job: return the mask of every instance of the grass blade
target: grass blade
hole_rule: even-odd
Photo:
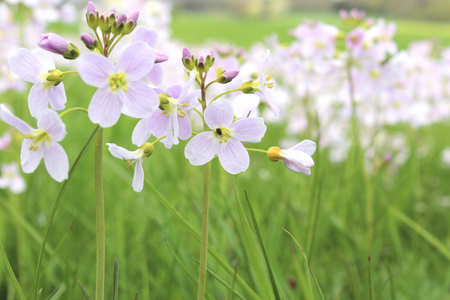
[[[232,283],[229,291],[228,300],[232,300],[234,292],[234,287],[236,280],[236,276],[238,271],[239,259],[238,259],[236,263],[235,269],[234,270],[236,271],[234,271]]]
[[[371,267],[371,258],[369,255],[368,260],[368,273],[369,289],[369,299],[372,300],[373,300],[373,286],[372,282]]]
[[[92,300],[92,299],[84,288],[80,281],[77,281],[78,284],[85,299],[88,300]]]
[[[423,237],[426,241],[434,247],[444,256],[450,261],[450,250],[435,237],[431,234],[425,229],[417,223],[398,210],[391,206],[389,210],[391,214],[392,214],[406,225],[412,229],[418,234]]]
[[[0,254],[5,265],[8,273],[12,281],[20,300],[26,300],[25,296],[16,277],[12,268],[7,257],[3,247],[1,243],[0,244]]]
[[[313,271],[311,270],[310,269],[310,273],[314,280],[317,288],[319,292],[321,299],[321,300],[325,300],[325,299],[322,292],[318,282],[315,276]]]
[[[112,300],[118,300],[119,286],[119,262],[117,257],[115,257],[114,260],[113,285],[112,284],[113,291],[112,296]]]
[[[274,294],[275,298],[277,300],[281,299],[271,267],[265,249],[256,219],[255,215],[248,196],[247,192],[244,189],[245,196],[251,216],[253,224],[259,244],[261,250],[265,261]]]
[[[260,290],[261,295],[263,299],[273,299],[273,294],[269,280],[267,275],[267,271],[263,262],[258,244],[256,241],[247,218],[244,211],[238,192],[237,187],[237,176],[234,176],[235,197],[236,196],[239,208],[239,214],[243,237],[242,241],[249,260],[250,266],[256,280],[256,282]]]

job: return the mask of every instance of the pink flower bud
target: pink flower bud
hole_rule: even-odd
[[[95,15],[96,13],[96,9],[94,3],[90,1],[91,2],[88,2],[86,11],[86,15],[94,14]]]
[[[64,54],[64,53],[69,51],[68,43],[61,37],[59,35],[52,33],[47,33],[49,34],[41,35],[40,41],[38,42],[38,46],[48,51],[58,54]]]
[[[192,57],[192,55],[190,51],[187,47],[184,47],[182,51],[182,59],[184,60],[193,58]]]
[[[120,23],[125,23],[127,20],[127,18],[125,14],[123,13],[121,14],[117,17],[116,22],[119,26]]]
[[[131,13],[129,17],[128,16],[128,21],[132,21],[135,25],[136,24],[139,16],[139,11],[134,11],[136,12]]]
[[[82,41],[88,49],[93,49],[94,47],[95,38],[90,34],[82,32],[80,37]]]
[[[167,61],[169,59],[167,55],[160,53],[156,53],[155,62],[156,63],[161,63]]]

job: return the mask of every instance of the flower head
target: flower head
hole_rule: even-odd
[[[41,49],[37,49],[30,51],[24,48],[20,48],[14,55],[10,57],[9,62],[11,69],[22,79],[29,82],[34,83],[28,96],[28,104],[32,117],[38,117],[39,114],[48,108],[48,103],[55,110],[61,110],[66,106],[64,105],[67,100],[63,84],[60,80],[56,81],[48,79],[50,72],[55,69],[55,65],[51,57],[46,52]]]
[[[314,166],[314,162],[311,157],[314,153],[316,149],[316,144],[309,140],[305,140],[288,149],[282,149],[279,147],[272,147],[268,149],[267,155],[270,160],[275,161],[282,160],[283,162],[289,170],[300,173],[304,173],[306,175],[310,175],[311,173],[310,167]]]
[[[20,156],[21,160],[22,170],[26,173],[32,173],[38,166],[42,158],[43,158],[47,170],[52,178],[59,182],[68,178],[68,173],[69,165],[67,156],[62,146],[58,144],[66,135],[65,126],[58,114],[55,111],[48,109],[42,112],[37,119],[38,130],[33,128],[23,121],[15,116],[7,109],[5,105],[0,104],[0,117],[8,124],[13,126],[26,136],[23,142]]]
[[[3,189],[9,188],[12,193],[17,194],[23,192],[25,189],[25,182],[20,174],[19,169],[17,163],[13,162],[14,163],[5,164],[1,165],[0,188]]]
[[[143,187],[144,177],[144,173],[142,165],[142,161],[153,153],[154,148],[152,144],[148,143],[145,143],[139,147],[136,151],[130,151],[115,144],[111,143],[107,143],[108,149],[113,156],[120,159],[126,160],[129,167],[134,164],[136,164],[135,167],[134,176],[132,185],[134,190],[138,192],[142,191]]]
[[[115,124],[122,113],[133,117],[142,118],[148,117],[159,105],[158,96],[153,90],[142,81],[142,78],[153,68],[155,55],[153,49],[149,47],[143,42],[135,42],[124,48],[119,57],[116,65],[100,54],[91,52],[82,54],[78,60],[78,68],[81,78],[88,84],[99,88],[94,95],[88,108],[88,113],[90,118],[93,123],[97,123],[104,127],[109,127]]]
[[[270,55],[270,50],[268,50],[267,49],[265,58],[260,62],[259,84],[260,92],[265,100],[266,100],[269,106],[277,118],[279,116],[280,112],[280,110],[276,100],[272,93],[272,89],[274,85],[272,81],[271,83],[272,78],[270,75],[266,75],[266,64],[268,59]]]
[[[249,155],[242,142],[249,142],[260,139],[264,136],[266,129],[262,118],[251,118],[243,119],[233,122],[234,116],[234,112],[230,103],[222,97],[213,102],[205,109],[204,116],[205,122],[211,130],[198,134],[191,139],[186,146],[185,151],[185,157],[194,165],[202,165],[212,160],[216,154],[221,164],[226,171],[232,174],[236,174],[245,171],[249,165]]]

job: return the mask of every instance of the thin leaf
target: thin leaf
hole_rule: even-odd
[[[13,284],[20,299],[21,300],[26,300],[26,299],[18,281],[10,264],[3,247],[1,243],[0,244],[0,254],[5,265],[8,273]]]
[[[311,275],[313,278],[315,282],[317,288],[321,297],[321,300],[324,300],[325,299],[320,287],[318,282],[315,276],[313,271],[311,269],[310,271]]]
[[[260,248],[261,248],[268,272],[269,272],[269,277],[271,282],[274,295],[277,300],[281,299],[272,270],[271,266],[264,247],[262,239],[253,209],[249,200],[248,193],[244,190],[245,195],[249,209],[251,216],[253,224],[259,244]]]
[[[66,289],[65,283],[61,285],[60,285],[45,299],[50,300],[56,300],[60,298]]]
[[[113,282],[112,289],[113,287],[112,300],[118,300],[119,286],[119,262],[117,257],[115,257],[114,260],[114,267]]]
[[[136,293],[134,300],[138,300],[139,293],[137,290]]]
[[[236,265],[234,271],[232,283],[230,288],[228,296],[228,300],[232,300],[234,292],[234,286],[236,281],[236,277],[238,270],[239,262],[239,258],[236,262]]]
[[[84,288],[80,281],[77,281],[78,284],[85,299],[88,300],[92,300],[92,299]]]
[[[371,271],[371,259],[369,255],[368,260],[368,273],[369,289],[369,299],[372,300],[373,300],[373,287]]]
[[[267,274],[267,271],[263,263],[263,259],[261,257],[260,250],[254,236],[247,218],[244,211],[237,189],[237,176],[234,176],[235,195],[238,201],[240,222],[242,227],[243,239],[242,239],[247,256],[257,284],[260,290],[263,299],[273,299],[271,287]]]

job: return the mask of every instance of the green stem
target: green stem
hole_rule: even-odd
[[[57,210],[61,199],[75,171],[81,160],[97,134],[101,127],[97,126],[83,147],[76,159],[70,170],[69,169],[68,179],[64,181],[62,185],[53,207],[45,227],[41,246],[38,258],[37,267],[35,278],[34,286],[34,290],[35,299],[38,299],[38,288],[39,284],[40,272],[42,261],[43,255],[51,226]]]
[[[88,113],[87,109],[79,107],[75,107],[70,109],[69,109],[63,112],[59,115],[60,117],[61,118],[67,114],[74,111],[82,111],[86,113]]]
[[[242,89],[240,88],[235,88],[237,89],[233,89],[222,93],[218,95],[214,98],[213,99],[210,103],[211,103],[216,100],[220,97],[229,93],[237,91],[242,91]]]
[[[114,48],[117,44],[123,37],[125,35],[121,35],[111,46],[106,56],[109,56]],[[113,41],[115,38],[114,36]]]
[[[96,279],[95,300],[104,300],[105,272],[105,225],[104,202],[103,188],[102,167],[103,136],[103,129],[100,129],[95,141],[94,163],[95,181],[95,192],[96,214],[96,244],[97,248],[96,253]]]
[[[257,152],[267,154],[267,151],[265,150],[253,148],[247,148],[246,147],[247,151]]]
[[[68,71],[62,72],[62,75],[73,74],[78,74],[79,72],[75,70],[70,70],[72,71]]]
[[[10,264],[4,249],[3,248],[2,244],[0,242],[0,255],[6,267],[8,273],[12,281],[20,300],[26,300],[26,298],[15,275],[13,270]]]

